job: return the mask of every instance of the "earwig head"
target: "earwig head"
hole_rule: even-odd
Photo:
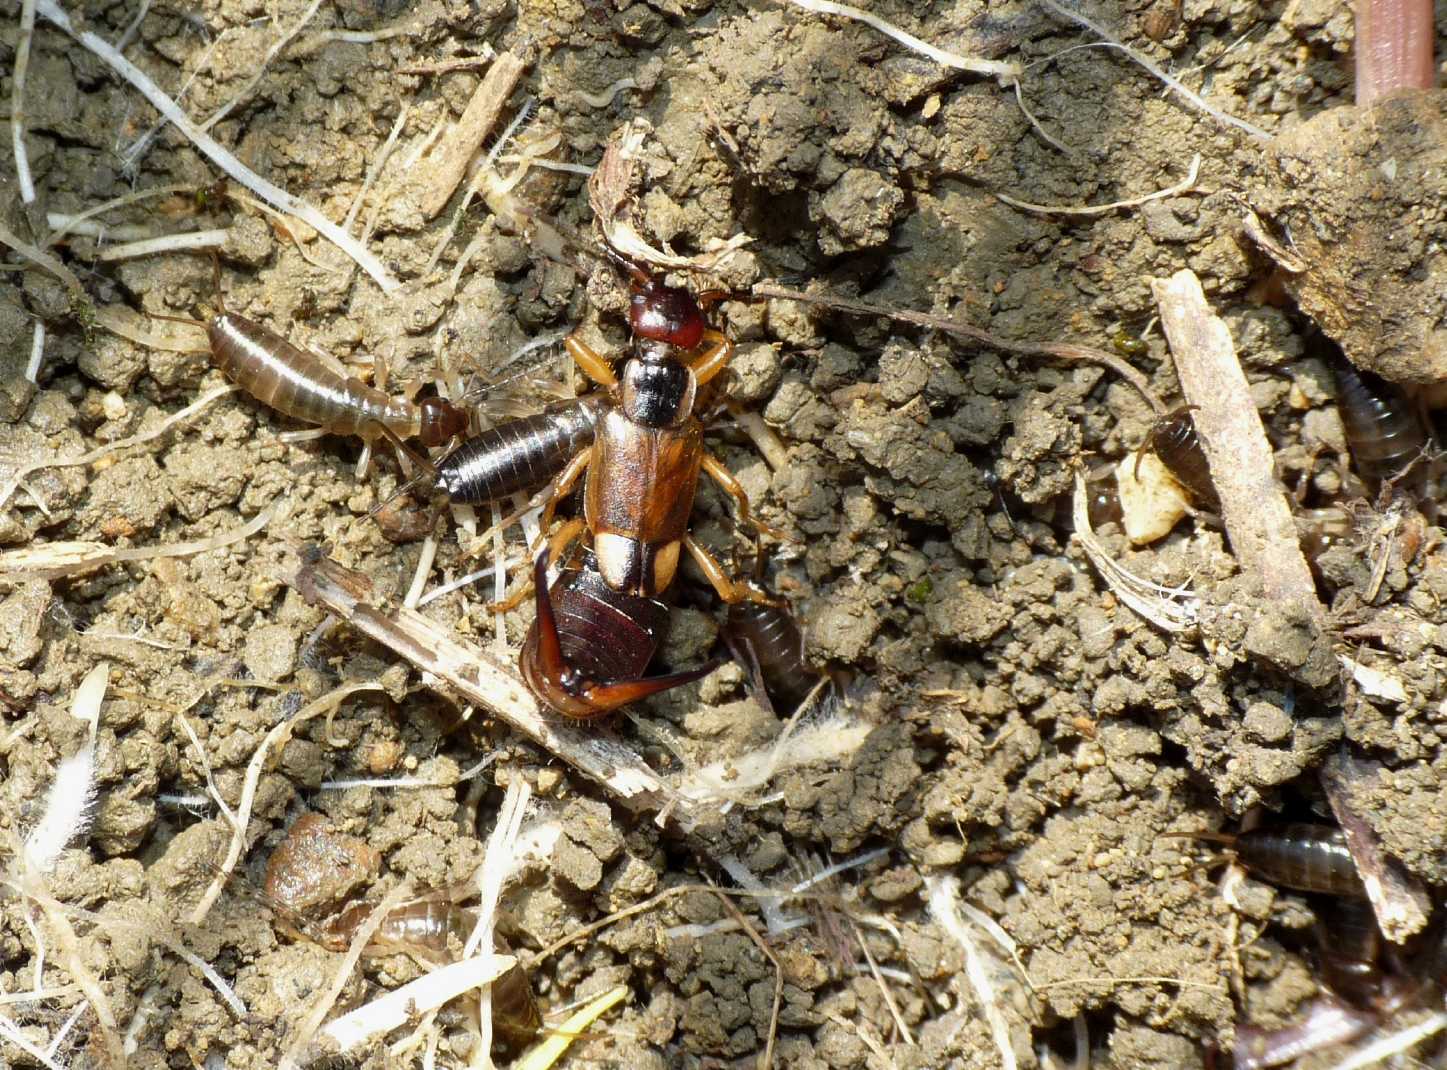
[[[686,350],[695,348],[702,339],[706,324],[702,310],[691,292],[683,288],[666,286],[660,278],[648,277],[640,281],[635,280],[631,290],[629,317],[630,330],[639,338],[663,342]]]
[[[439,397],[428,397],[419,401],[420,417],[419,439],[425,447],[441,446],[451,439],[466,432],[468,425],[468,416],[466,411]]]

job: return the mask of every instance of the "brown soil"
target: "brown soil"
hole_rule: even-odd
[[[1373,551],[1365,542],[1331,552],[1335,620],[1368,630],[1352,655],[1405,681],[1405,703],[1310,689],[1266,669],[1274,640],[1217,627],[1212,645],[1156,631],[1110,595],[1069,535],[1067,495],[1077,457],[1122,458],[1147,434],[1150,410],[1108,371],[1002,357],[922,330],[779,302],[724,307],[740,352],[736,391],[790,446],[790,465],[773,473],[738,434],[716,439],[768,523],[790,533],[774,578],[807,626],[813,655],[877,684],[870,738],[849,762],[786,774],[775,802],[718,816],[685,837],[632,817],[538,751],[399,678],[396,658],[340,629],[318,639],[323,616],[277,579],[289,542],[315,542],[388,588],[409,584],[421,544],[390,541],[366,513],[398,483],[391,456],[358,480],[354,439],[284,442],[287,420],[237,394],[119,460],[36,472],[0,512],[4,548],[86,539],[122,546],[164,545],[229,530],[280,498],[283,514],[245,543],[190,558],[110,565],[77,579],[0,579],[0,820],[9,850],[83,732],[66,713],[76,684],[99,659],[113,667],[98,739],[99,812],[88,840],[63,856],[49,886],[63,903],[165,927],[233,983],[251,1014],[238,1021],[197,973],[134,928],[75,922],[138,1066],[274,1066],[338,956],[285,938],[253,898],[227,892],[201,928],[182,925],[227,835],[220,818],[166,801],[204,791],[204,773],[177,719],[184,709],[231,800],[266,729],[330,686],[393,672],[391,697],[365,693],[300,731],[260,781],[244,869],[255,884],[296,815],[313,809],[382,856],[382,885],[443,886],[472,874],[506,783],[525,776],[564,831],[552,857],[503,896],[504,929],[530,949],[674,884],[729,879],[716,860],[732,854],[771,887],[873,847],[888,854],[839,878],[861,936],[836,909],[773,943],[786,977],[775,1064],[795,1068],[998,1066],[1001,1059],[954,942],[926,911],[927,877],[948,875],[1015,940],[1033,992],[1001,956],[996,981],[1019,1067],[1069,1064],[1084,1022],[1092,1066],[1197,1068],[1242,1018],[1285,1022],[1314,991],[1302,899],[1248,890],[1239,923],[1171,830],[1222,826],[1253,808],[1325,814],[1315,769],[1343,738],[1386,765],[1368,816],[1391,852],[1429,883],[1446,884],[1447,552],[1435,528],[1367,606]],[[460,115],[482,73],[408,74],[402,70],[507,48],[527,57],[534,132],[562,132],[559,158],[591,166],[614,130],[635,114],[654,124],[639,230],[688,254],[743,231],[754,238],[725,281],[805,280],[876,303],[949,315],[1009,340],[1117,344],[1169,402],[1179,397],[1148,281],[1191,267],[1231,329],[1283,471],[1295,479],[1316,443],[1341,445],[1328,373],[1303,351],[1304,319],[1258,299],[1266,262],[1241,236],[1242,199],[1269,213],[1311,211],[1279,188],[1283,157],[1186,106],[1114,51],[1077,50],[1025,74],[1027,106],[1068,152],[1045,143],[1007,90],[907,53],[869,28],[770,2],[554,0],[344,0],[323,10],[212,134],[256,171],[341,220],[405,102],[411,107],[392,167],[442,119]],[[455,205],[420,229],[377,233],[370,246],[407,286],[392,300],[320,241],[306,247],[239,204],[176,197],[105,217],[167,231],[228,225],[227,305],[342,361],[386,360],[394,383],[431,379],[438,357],[485,374],[529,338],[586,324],[602,345],[622,345],[622,323],[567,268],[537,259],[504,222],[473,208],[430,279],[421,275]],[[742,931],[673,939],[665,930],[728,917],[712,896],[689,894],[611,928],[535,969],[537,996],[551,1010],[624,982],[634,998],[576,1045],[572,1066],[753,1067],[769,1027],[775,970]],[[139,431],[222,381],[201,357],[154,350],[75,323],[66,289],[41,272],[11,270],[0,307],[0,469],[49,450],[70,455]],[[1282,9],[1223,3],[1111,6],[1099,17],[1229,113],[1284,134],[1350,101],[1350,23],[1345,8],[1305,3]],[[117,154],[154,121],[149,107],[72,40],[40,20],[25,91],[27,141],[40,199],[7,204],[3,224],[26,237],[44,235],[45,212],[76,212],[137,187],[215,182],[211,166],[169,128],[128,175]],[[172,94],[199,68],[183,104],[202,117],[236,95],[305,4],[153,7],[125,54]],[[666,766],[659,726],[711,761],[774,735],[731,666],[606,726]],[[1030,5],[888,3],[870,9],[945,48],[1031,63],[1092,36]],[[184,254],[105,263],[78,237],[61,252],[98,303],[189,316],[211,299],[211,262]],[[1188,581],[1223,614],[1251,598],[1219,530],[1187,520],[1164,543],[1134,551],[1112,527],[1105,541],[1133,571],[1167,584]],[[678,666],[709,656],[717,614],[692,576],[665,658]],[[35,943],[16,898],[0,917],[0,991],[35,986]],[[1029,214],[994,198],[1081,206],[1132,198],[1180,181],[1194,152],[1203,157],[1197,190],[1094,217]],[[586,231],[590,223],[581,177],[553,172],[523,187],[524,199]],[[82,997],[73,993],[5,1009],[42,1048]],[[465,593],[428,607],[464,635],[492,642],[484,594]],[[694,516],[697,536],[724,554],[735,536],[726,500],[706,487]],[[1403,166],[1391,201],[1442,208],[1441,172]],[[1418,247],[1383,251],[1382,271],[1428,273],[1427,293],[1447,293],[1442,263]],[[366,961],[339,1006],[412,975],[399,959]],[[319,790],[325,780],[408,773],[434,777],[443,788]],[[80,1067],[102,1057],[87,1015],[59,1055]],[[91,4],[89,29],[114,42],[135,11]],[[35,316],[50,328],[38,390],[23,381]],[[465,1022],[444,1016],[439,1065],[462,1065]],[[905,1044],[858,944],[879,963],[915,1043]],[[307,44],[314,31],[395,27],[401,36]],[[1342,484],[1337,461],[1318,463],[1307,500],[1329,500]],[[433,579],[467,570],[449,526]],[[454,296],[445,275],[474,237],[481,249]],[[599,107],[585,99],[625,76],[635,83]],[[483,787],[456,774],[491,750]],[[516,650],[531,615],[510,615],[505,640]],[[18,13],[8,5],[0,53],[13,52]],[[1430,320],[1431,308],[1406,297],[1401,319]],[[1227,990],[1239,954],[1246,1004]],[[66,972],[52,948],[45,985]]]

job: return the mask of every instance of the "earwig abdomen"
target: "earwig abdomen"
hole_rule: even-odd
[[[344,376],[274,332],[245,317],[223,311],[206,324],[213,358],[225,375],[258,400],[285,415],[320,427],[329,432],[371,439],[379,437],[383,426],[401,438],[415,438],[422,432],[422,413],[417,404],[400,397],[393,397],[352,377]]]
[[[1180,407],[1157,421],[1148,435],[1147,444],[1172,475],[1200,506],[1215,511],[1219,510],[1219,499],[1212,480],[1208,463],[1189,407]]]
[[[1366,892],[1342,831],[1334,826],[1295,823],[1273,826],[1265,826],[1239,834],[1234,841],[1234,849],[1240,861],[1254,875],[1267,882],[1300,891],[1356,898],[1365,898]]]
[[[589,562],[581,568],[562,569],[548,592],[563,662],[573,677],[602,683],[640,679],[655,654],[668,620],[668,607],[663,601],[612,590]],[[548,670],[541,655],[540,624],[536,619],[528,632],[520,657],[520,670],[533,693],[566,716],[576,719],[590,719],[608,712],[617,705],[599,705],[580,695],[570,694],[566,682]]]
[[[1381,962],[1382,938],[1371,902],[1363,898],[1337,897],[1322,904],[1318,909],[1319,959],[1324,982],[1333,993],[1357,1006],[1369,1006],[1378,998],[1385,975]]]
[[[812,667],[805,658],[804,635],[795,618],[787,608],[745,601],[728,606],[724,635],[725,642],[748,672],[755,665],[767,698],[776,715],[786,718],[791,716],[823,680],[827,689],[834,687],[835,681]]]
[[[1399,476],[1420,456],[1426,444],[1425,433],[1414,407],[1401,389],[1369,372],[1359,370],[1339,355],[1331,363],[1338,387],[1337,402],[1353,464],[1364,479],[1376,483]]]
[[[560,472],[573,457],[591,444],[600,414],[606,404],[606,398],[595,394],[554,404],[538,414],[512,420],[473,436],[437,464],[439,483],[453,504],[480,504],[497,501],[513,493],[542,486]]]

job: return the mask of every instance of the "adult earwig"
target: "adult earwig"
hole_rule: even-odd
[[[1352,462],[1359,475],[1374,487],[1401,476],[1423,453],[1427,440],[1417,409],[1402,390],[1372,373],[1355,368],[1336,350],[1329,362],[1336,380],[1338,392],[1337,402]]]
[[[468,439],[436,464],[437,482],[452,504],[483,504],[500,500],[514,493],[542,486],[557,475],[578,453],[591,445],[600,415],[608,402],[602,395],[592,394],[555,403],[540,413],[507,421]]]
[[[546,581],[549,551],[546,547],[538,556],[534,568],[536,616],[523,645],[519,663],[524,680],[535,696],[565,716],[575,720],[590,720],[645,697],[702,678],[718,667],[716,661],[692,670],[651,677],[642,676],[659,645],[668,622],[668,607],[662,600],[616,591],[602,579],[592,553],[585,553],[580,567],[561,569],[550,589]]]
[[[1217,833],[1165,833],[1164,838],[1189,838],[1221,843],[1227,846],[1231,855],[1254,875],[1269,883],[1299,891],[1353,898],[1366,898],[1366,891],[1340,828],[1303,822],[1259,827],[1236,835]]]

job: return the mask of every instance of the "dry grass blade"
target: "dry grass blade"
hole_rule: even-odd
[[[1167,632],[1181,632],[1197,626],[1200,614],[1200,599],[1185,588],[1168,588],[1141,578],[1117,563],[1094,533],[1089,520],[1089,497],[1083,472],[1076,471],[1073,501],[1073,519],[1076,537],[1091,562],[1107,585],[1126,605],[1152,624]]]

